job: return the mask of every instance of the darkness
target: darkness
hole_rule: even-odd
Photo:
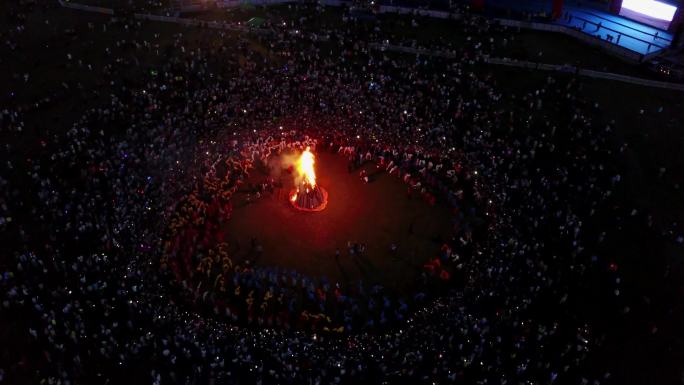
[[[493,17],[548,22],[551,1],[489,1],[479,13],[458,2],[392,2],[387,4],[452,12],[450,19],[382,12],[376,4],[357,2],[336,8],[307,3],[179,8],[189,2],[84,0],[80,5],[14,0],[0,3],[0,247],[0,365],[0,384],[684,384],[684,247],[683,154],[684,84],[662,63],[676,63],[682,52],[668,48],[638,64],[587,40],[550,32],[505,26]],[[292,163],[306,146],[315,152],[317,180],[329,193],[328,207],[320,212],[299,212],[286,200],[293,186]],[[580,7],[607,9],[606,1],[576,3]],[[111,8],[113,15],[83,5]]]

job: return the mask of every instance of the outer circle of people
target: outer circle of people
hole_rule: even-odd
[[[75,384],[84,379],[121,380],[124,367],[154,383],[376,383],[548,383],[580,376],[583,360],[594,343],[589,325],[573,320],[535,317],[533,308],[542,304],[562,311],[570,281],[583,279],[590,264],[605,264],[614,273],[616,298],[620,296],[616,262],[593,255],[587,249],[601,242],[582,231],[586,218],[606,208],[621,176],[607,164],[613,146],[606,139],[611,126],[598,117],[598,107],[575,95],[579,82],[550,78],[537,91],[506,95],[478,65],[494,39],[513,39],[514,32],[492,26],[482,18],[463,14],[461,24],[469,44],[453,49],[458,59],[430,57],[401,60],[367,47],[382,34],[377,29],[363,38],[355,28],[325,31],[340,57],[330,55],[304,36],[287,34],[273,23],[274,36],[266,38],[275,59],[245,49],[232,51],[219,32],[188,49],[180,35],[161,68],[146,74],[139,85],[116,83],[107,105],[87,110],[65,135],[45,138],[44,155],[21,164],[6,163],[2,175],[14,175],[17,169],[29,168],[27,197],[20,198],[13,177],[0,179],[1,227],[16,234],[24,245],[1,278],[3,312],[25,312],[31,316],[26,331],[44,353],[37,380],[42,384]],[[253,168],[273,154],[307,146],[348,158],[352,170],[367,162],[406,184],[407,193],[432,205],[439,199],[453,211],[452,235],[416,274],[415,295],[401,296],[371,282],[349,286],[293,271],[235,261],[228,252],[222,221],[230,220],[233,194],[242,185]],[[18,130],[29,109],[3,112],[2,129]],[[220,59],[235,75],[217,80],[210,68]],[[150,42],[137,42],[132,51],[149,51]],[[125,127],[120,136],[104,131],[105,126]],[[274,184],[257,187],[259,194],[268,194]],[[27,218],[44,223],[32,228]],[[590,379],[598,384],[611,374]]]

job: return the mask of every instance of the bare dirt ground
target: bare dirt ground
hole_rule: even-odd
[[[316,162],[317,181],[329,192],[329,202],[325,210],[318,212],[299,212],[288,203],[287,196],[293,185],[292,176],[280,170],[281,164],[275,159],[271,159],[271,168],[284,185],[282,191],[267,193],[258,199],[247,191],[250,183],[257,183],[269,177],[267,169],[255,170],[237,196],[232,217],[227,226],[228,241],[236,259],[246,258],[263,265],[293,269],[311,276],[323,276],[339,282],[354,282],[359,279],[397,288],[403,284],[413,282],[413,278],[431,252],[436,256],[444,238],[449,232],[451,221],[448,209],[444,203],[432,207],[415,195],[410,200],[407,196],[407,185],[368,162],[363,168],[373,177],[370,183],[361,182],[358,169],[350,174],[347,168],[347,160],[342,156],[326,152],[318,152]],[[366,256],[349,256],[347,241],[366,244]],[[264,250],[259,256],[251,246],[253,236]],[[396,254],[391,252],[390,247],[394,242],[398,247]],[[339,259],[335,258],[336,249],[341,250]]]

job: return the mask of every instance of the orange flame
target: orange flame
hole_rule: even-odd
[[[314,169],[314,156],[309,147],[308,146],[297,161],[296,165],[299,175],[303,176],[305,180],[312,188],[316,186],[316,177]]]

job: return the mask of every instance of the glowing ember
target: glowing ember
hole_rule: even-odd
[[[289,200],[296,209],[304,211],[321,211],[326,207],[328,198],[328,193],[321,187],[316,184],[316,175],[314,169],[315,157],[308,146],[295,163],[297,174],[295,182],[296,189],[291,192]]]

